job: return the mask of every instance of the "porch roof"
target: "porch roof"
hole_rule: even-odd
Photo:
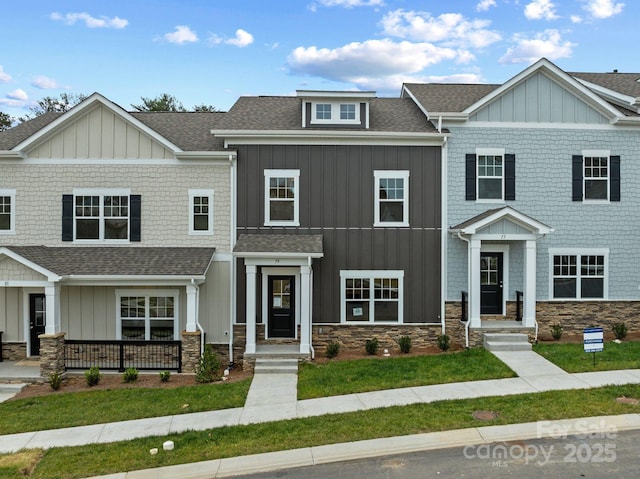
[[[233,254],[238,257],[272,256],[281,257],[297,257],[304,256],[316,258],[323,257],[322,235],[274,234],[241,234],[238,238]]]
[[[450,232],[455,233],[459,232],[465,234],[475,234],[479,230],[500,220],[505,219],[511,222],[519,225],[535,234],[547,234],[553,232],[552,228],[530,216],[522,213],[508,206],[499,208],[491,209],[477,215],[455,226],[450,227]]]
[[[0,250],[6,249],[13,253],[13,257],[19,261],[36,265],[60,277],[109,276],[166,276],[201,277],[205,275],[215,252],[215,248],[163,247],[58,247],[36,246],[6,246]]]

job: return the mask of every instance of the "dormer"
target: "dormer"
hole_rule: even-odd
[[[297,90],[297,96],[301,98],[302,112],[302,128],[324,128],[369,129],[369,100],[375,97],[375,92],[353,92]]]

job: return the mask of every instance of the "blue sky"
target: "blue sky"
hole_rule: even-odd
[[[402,82],[447,82],[502,83],[544,55],[566,71],[640,72],[637,21],[640,16],[640,3],[636,0],[345,0],[82,0],[24,0],[4,2],[0,19],[0,111],[19,117],[41,98],[66,92],[88,94],[98,91],[127,110],[142,97],[155,97],[165,92],[174,95],[188,108],[204,103],[226,111],[242,95],[292,95],[298,89],[349,90],[375,90],[379,96],[398,96]]]

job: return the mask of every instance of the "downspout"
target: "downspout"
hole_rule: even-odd
[[[312,330],[313,324],[312,320],[313,310],[313,292],[312,289],[309,293],[309,310],[310,314],[309,321],[310,322],[309,327],[309,336],[308,341],[309,347],[311,351],[311,356],[312,360],[315,360],[315,351],[312,344],[312,337],[313,335]],[[311,266],[312,260],[310,256],[308,258],[308,264],[310,275],[310,284],[313,285],[313,270]]]
[[[196,289],[196,310],[195,314],[196,318],[196,325],[201,334],[200,344],[201,352],[201,357],[204,353],[205,341],[205,332],[202,326],[199,321],[199,287],[196,283],[192,277],[191,282],[192,286]]]
[[[470,263],[471,259],[470,258],[470,254],[469,250],[470,246],[470,241],[462,236],[460,230],[457,233],[458,238],[464,241],[468,244],[468,284],[467,289],[471,289],[470,284],[471,279],[470,276],[471,272]],[[468,316],[465,325],[465,346],[468,350],[469,346],[469,328],[471,320]],[[467,315],[469,312],[469,304],[467,307]]]
[[[229,160],[231,168],[230,174],[231,178],[230,187],[231,211],[230,226],[231,268],[230,306],[229,348],[229,367],[234,363],[233,354],[234,330],[234,326],[236,318],[236,273],[237,275],[236,259],[232,253],[235,246],[237,233],[236,222],[236,213],[237,203],[236,194],[237,162],[233,154],[229,154]]]

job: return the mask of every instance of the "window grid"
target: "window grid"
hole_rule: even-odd
[[[402,271],[393,272],[387,271],[357,271],[353,272],[343,271],[341,274],[343,294],[342,317],[345,323],[378,323],[383,322],[402,323],[401,291],[402,287]]]
[[[169,293],[165,295],[144,294],[130,295],[118,295],[120,328],[118,333],[123,340],[175,340],[177,321],[177,293]]]
[[[504,170],[503,155],[478,155],[478,199],[497,200],[503,199],[503,190],[502,183]]]
[[[11,196],[0,196],[0,230],[11,230],[11,215],[12,213]]]
[[[587,200],[608,200],[609,169],[609,157],[588,156],[584,156],[584,198]]]
[[[601,299],[605,297],[605,256],[596,254],[568,255],[553,255],[553,289],[552,294],[553,298],[559,299],[563,298],[570,299]]]
[[[74,195],[74,240],[100,241],[109,240],[121,241],[129,239],[129,195],[97,195],[93,194],[87,195]]]
[[[193,199],[193,205],[194,225],[193,229],[197,231],[207,231],[209,228],[208,220],[209,214],[209,198],[205,196],[195,196]]]
[[[299,170],[265,170],[265,225],[282,226],[297,226],[299,223],[299,200],[298,196],[299,178]]]
[[[316,119],[319,120],[330,120],[331,118],[332,106],[331,104],[317,104],[316,107]]]
[[[375,185],[374,226],[386,227],[401,226],[409,226],[409,171],[382,171],[374,171]]]
[[[355,104],[340,104],[340,119],[343,120],[355,120],[356,118]]]

